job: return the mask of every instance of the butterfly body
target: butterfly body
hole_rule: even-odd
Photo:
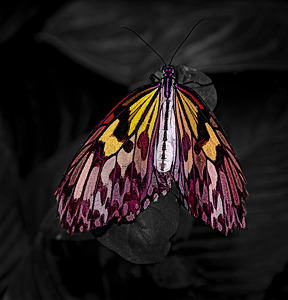
[[[154,166],[160,173],[164,173],[170,171],[174,162],[175,158],[176,131],[176,123],[174,111],[175,101],[174,93],[175,87],[174,66],[168,66],[163,68],[163,76],[160,81],[161,94],[160,103],[160,112],[158,113],[160,117],[159,124],[159,131],[155,145],[154,154]]]
[[[247,195],[244,175],[224,132],[215,117],[196,90],[179,83],[177,79],[178,70],[169,64],[162,68],[161,78],[132,92],[126,97],[95,127],[70,164],[55,194],[58,201],[58,210],[61,223],[69,233],[103,227],[113,220],[119,221],[133,221],[139,213],[147,208],[151,202],[156,201],[160,194],[166,194],[170,189],[172,180],[176,183],[180,193],[180,201],[190,213],[226,234],[233,228],[245,227],[245,199]]]

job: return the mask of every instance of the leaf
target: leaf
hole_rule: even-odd
[[[277,300],[286,299],[288,298],[288,285],[287,281],[288,269],[288,264],[286,264],[284,270],[275,275],[271,284],[267,290],[266,289],[265,299],[273,299]],[[277,291],[277,293],[274,292]]]
[[[81,299],[92,299],[88,297],[93,295],[93,299],[101,299],[101,292],[103,292],[101,277],[99,270],[99,260],[97,254],[97,248],[96,241],[80,242],[76,240],[72,242],[60,240],[55,237],[48,229],[53,219],[55,220],[55,207],[47,213],[43,228],[41,227],[32,245],[30,250],[23,260],[4,297],[4,300],[30,300]],[[98,270],[91,277],[91,270]],[[90,274],[86,273],[90,270]]]
[[[21,207],[19,199],[20,183],[16,161],[15,154],[8,143],[9,137],[9,132],[0,115],[0,180],[1,184],[0,195],[0,217],[1,221],[0,232],[1,245],[0,250],[0,297],[2,296],[10,280],[14,275],[22,258],[28,250],[28,242],[21,213]]]
[[[2,13],[0,17],[1,22],[0,35],[0,43],[4,43],[8,40],[12,38],[33,18],[40,9],[40,5],[37,3],[28,3],[24,1],[18,1],[13,3],[12,7],[8,7],[12,4],[7,1],[1,1],[1,5],[0,9]]]
[[[280,2],[255,2],[241,1],[233,2],[221,1],[213,2],[187,1],[182,3],[162,1],[153,4],[153,10],[145,1],[129,2],[112,0],[101,2],[90,0],[68,2],[49,19],[38,37],[38,41],[43,41],[53,45],[72,59],[106,77],[120,83],[128,85],[147,78],[152,69],[161,65],[159,58],[135,36],[120,27],[120,25],[125,25],[133,29],[149,43],[165,60],[169,61],[174,51],[194,24],[203,17],[208,17],[196,29],[177,54],[173,63],[192,67],[205,72],[215,73],[265,69],[276,70],[287,70],[288,66],[286,35],[288,24],[286,16],[288,11],[288,3]]]
[[[164,261],[152,267],[148,268],[150,274],[153,279],[159,287],[169,289],[181,289],[191,285],[199,287],[204,285],[205,287],[206,281],[201,272],[197,263],[193,257],[188,258],[182,255],[175,254],[166,258]]]
[[[62,177],[63,173],[69,162],[83,141],[84,136],[80,136],[77,140],[69,143],[53,156],[43,161],[34,167],[34,168],[23,182],[23,192],[21,193],[21,197],[23,212],[28,234],[32,240],[37,235],[41,223],[42,223],[45,216],[51,207],[54,207],[56,202],[54,195],[55,190]],[[56,217],[56,209],[55,211],[55,219]]]
[[[178,226],[179,218],[179,204],[176,202],[172,190],[165,196],[161,195],[158,201],[150,204],[150,206],[144,211],[139,214],[134,222],[123,224],[114,224],[109,228],[107,230],[105,234],[97,238],[104,246],[114,251],[127,260],[134,263],[141,264],[156,263],[164,260],[170,248],[170,243],[169,239],[175,234]]]

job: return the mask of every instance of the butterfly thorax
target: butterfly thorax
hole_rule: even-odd
[[[162,69],[162,72],[163,76],[161,80],[164,87],[164,94],[166,98],[168,98],[170,97],[171,89],[173,82],[175,78],[174,76],[175,70],[173,66],[169,65],[168,66],[164,66]]]
[[[174,83],[175,85],[174,68],[171,66],[166,66],[162,68],[163,76],[161,82],[161,88],[160,109],[159,132],[155,148],[154,149],[154,165],[159,172],[164,173],[170,171],[172,166],[175,159],[176,129],[175,124],[174,103]]]

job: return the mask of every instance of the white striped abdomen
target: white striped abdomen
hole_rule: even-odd
[[[162,87],[161,94],[161,109],[160,114],[159,129],[158,140],[156,141],[156,145],[154,149],[154,165],[157,170],[162,173],[170,171],[175,158],[176,136],[175,121],[174,107],[173,109],[174,101],[174,84],[172,84],[170,93],[169,98],[165,98],[165,87]]]

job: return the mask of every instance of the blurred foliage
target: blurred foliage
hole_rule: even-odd
[[[0,59],[3,74],[0,127],[0,161],[1,195],[0,208],[1,220],[0,235],[3,241],[0,250],[0,294],[5,300],[32,299],[147,299],[154,292],[168,299],[287,299],[288,223],[288,158],[287,45],[287,3],[280,1],[201,1],[164,2],[106,1],[15,1],[1,1],[0,32]],[[90,129],[127,93],[127,86],[137,86],[160,66],[158,59],[134,36],[120,28],[121,24],[132,27],[167,59],[195,22],[203,16],[207,16],[175,58],[175,63],[208,71],[217,90],[218,102],[215,113],[230,139],[243,166],[248,182],[248,229],[226,237],[206,226],[177,206],[173,195],[150,207],[156,215],[148,211],[149,227],[155,238],[164,238],[165,249],[143,253],[143,259],[158,257],[155,264],[140,264],[128,262],[98,242],[91,233],[69,236],[59,227],[53,193],[65,168]],[[107,245],[128,260],[126,249],[121,248],[111,232]],[[174,232],[168,230],[164,237],[159,230],[160,222],[171,222]],[[169,214],[168,220],[160,216],[165,213],[165,204]],[[127,247],[138,245],[127,240]],[[141,226],[144,230],[147,223],[139,220]],[[178,225],[177,233],[170,240]],[[123,237],[130,237],[124,232]]]
[[[14,159],[15,154],[7,141],[6,129],[6,125],[0,115],[0,180],[1,184],[0,195],[0,216],[1,222],[0,233],[0,237],[2,241],[0,249],[1,266],[0,267],[0,297],[3,293],[3,292],[9,283],[14,271],[20,263],[22,258],[28,252],[28,242],[26,233],[23,227],[23,223],[20,199],[21,183],[19,179],[18,168],[15,160]]]
[[[133,29],[158,51],[165,61],[169,62],[172,55],[180,43],[195,23],[204,17],[207,17],[195,30],[174,59],[173,63],[192,67],[206,72],[213,73],[231,72],[249,70],[288,70],[288,55],[286,37],[288,25],[287,15],[288,7],[287,3],[274,1],[187,1],[156,1],[152,2],[138,1],[106,1],[82,0],[69,2],[65,5],[46,22],[42,31],[38,36],[39,40],[50,43],[74,60],[117,82],[129,85],[146,78],[155,67],[162,65],[158,57],[136,37],[120,26],[124,25]]]

